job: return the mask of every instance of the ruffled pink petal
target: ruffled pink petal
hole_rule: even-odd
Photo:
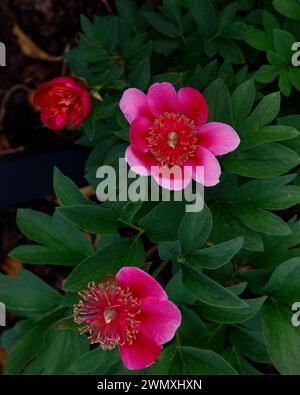
[[[130,370],[137,370],[146,368],[155,362],[159,357],[162,350],[162,346],[157,344],[151,339],[146,336],[140,331],[132,345],[123,344],[119,346],[120,356],[122,360],[125,367]]]
[[[157,117],[164,113],[164,112],[168,112],[177,113],[178,108],[178,104],[177,93],[175,89],[172,84],[165,82],[161,83],[156,83],[150,86],[147,94],[147,98],[149,106],[153,114]]]
[[[138,117],[145,117],[153,120],[153,116],[149,108],[147,98],[145,94],[141,90],[134,88],[128,88],[123,94],[119,104],[120,108],[128,122],[130,123]]]
[[[153,296],[164,299],[167,299],[167,295],[164,290],[158,282],[152,277],[147,273],[142,270],[135,267],[123,267],[116,275],[117,284],[121,287],[126,288],[128,286],[133,295],[141,299],[147,298]]]
[[[166,166],[162,166],[158,169],[152,169],[151,175],[152,175],[156,182],[160,185],[165,189],[177,191],[183,190],[188,186],[191,181],[192,177],[192,166],[183,167],[175,166],[173,167],[174,171],[174,175],[170,175],[170,169]]]
[[[186,116],[191,119],[195,121],[196,125],[199,126],[203,125],[208,119],[208,107],[206,101],[204,97],[200,92],[193,88],[186,87],[180,89],[178,93],[178,111]]]
[[[205,148],[200,146],[197,150],[194,158],[193,159],[194,166],[193,171],[193,179],[205,186],[213,186],[219,183],[219,178],[221,174],[221,168],[219,162],[211,152]],[[203,167],[203,169],[200,168],[198,173],[196,167],[196,166]]]
[[[135,119],[134,119],[130,126],[130,141],[132,146],[137,150],[143,153],[145,153],[149,151],[149,149],[148,144],[146,139],[150,128],[151,128],[152,124],[152,122],[148,119],[143,117],[139,117]]]
[[[151,173],[151,168],[159,166],[159,162],[156,161],[152,154],[148,153],[143,153],[137,150],[132,146],[130,145],[126,150],[125,154],[125,158],[132,171],[141,176],[149,176]]]
[[[141,315],[139,319],[141,322],[139,330],[159,344],[163,344],[171,340],[174,336],[177,329],[181,323],[181,313],[177,306],[169,300],[161,299],[154,297],[150,297],[141,301]]]
[[[212,122],[204,125],[198,128],[198,133],[200,145],[206,148],[210,151],[215,155],[222,155],[232,151],[236,149],[240,143],[240,139],[238,135],[234,129],[230,126],[226,124],[218,122]]]

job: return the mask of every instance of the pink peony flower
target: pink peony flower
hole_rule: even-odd
[[[124,267],[117,274],[114,282],[105,280],[99,284],[90,283],[87,290],[80,294],[82,298],[78,304],[74,306],[75,322],[82,325],[81,333],[89,332],[89,339],[91,343],[98,343],[103,350],[110,350],[118,346],[121,358],[125,367],[130,370],[143,369],[155,362],[161,353],[162,345],[172,339],[181,322],[181,312],[168,298],[166,293],[157,281],[147,273],[135,267]]]
[[[218,183],[221,172],[221,168],[215,155],[223,155],[236,149],[240,142],[239,136],[231,126],[218,122],[206,123],[208,116],[208,106],[202,94],[193,88],[188,87],[182,88],[177,92],[169,82],[154,83],[149,89],[147,95],[138,89],[132,88],[126,90],[121,98],[120,107],[125,117],[130,124],[130,145],[127,149],[125,156],[129,165],[134,172],[143,176],[152,175],[162,187],[174,190],[181,190],[189,184],[192,178],[206,186],[212,186]],[[175,174],[170,177],[169,168],[175,168]],[[205,172],[197,172],[196,168],[201,166]]]
[[[65,128],[68,126],[79,126],[89,114],[91,110],[91,100],[87,90],[82,87],[77,81],[69,77],[58,77],[39,86],[33,97],[34,104],[41,109],[41,120],[49,129],[56,130],[60,130]]]

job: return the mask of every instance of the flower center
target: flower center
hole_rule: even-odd
[[[117,311],[115,309],[111,308],[106,308],[104,311],[103,316],[104,314],[104,320],[106,324],[108,324],[112,321],[117,317]]]
[[[132,295],[128,288],[124,289],[111,283],[90,283],[87,290],[80,294],[81,298],[80,302],[74,306],[74,321],[80,325],[80,333],[89,332],[89,339],[92,344],[98,343],[103,350],[112,349],[119,344],[132,344],[137,335],[140,323],[137,319],[140,313],[140,301]]]
[[[82,115],[83,111],[81,99],[81,93],[69,87],[63,85],[58,87],[54,87],[49,91],[47,99],[47,103],[44,104],[50,114],[49,115],[55,116],[58,114],[69,114],[67,115],[75,114],[79,117]]]
[[[147,138],[148,146],[150,151],[153,155],[162,165],[166,165],[170,167],[183,165],[187,160],[193,157],[199,144],[195,124],[192,120],[183,115],[165,112],[154,121],[153,125],[149,131]]]

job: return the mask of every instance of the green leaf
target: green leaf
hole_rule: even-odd
[[[227,207],[220,204],[211,207],[212,215],[214,219],[213,227],[210,238],[215,243],[219,243],[230,240],[230,238],[235,237],[244,236],[244,248],[251,251],[263,251],[264,247],[263,245],[262,236],[258,233],[253,231],[241,222],[238,218],[233,216],[229,211]]]
[[[279,76],[279,88],[282,93],[286,96],[289,96],[291,92],[292,88],[292,85],[290,81],[289,76],[288,70],[281,70]]]
[[[48,331],[44,342],[36,361],[26,369],[26,373],[60,374],[65,374],[70,373],[70,367],[74,360],[75,360],[82,354],[88,351],[89,346],[87,338],[68,330],[59,330],[52,326]]]
[[[264,253],[257,255],[255,261],[257,267],[267,269],[271,269],[282,263],[282,262],[290,259],[294,257],[300,256],[300,252],[297,246],[300,242],[300,225],[299,220],[293,224],[290,224],[293,234],[285,237],[279,236],[265,236],[264,239],[265,250]]]
[[[278,69],[278,71],[282,70],[282,69],[287,67],[287,60],[281,55],[273,51],[268,51],[267,54],[267,59],[269,63],[273,66]]]
[[[144,13],[144,15],[148,23],[156,30],[162,34],[172,38],[176,38],[179,34],[178,29],[175,24],[170,20],[165,17],[160,13],[156,12],[149,11]]]
[[[19,269],[19,275],[21,276],[16,277],[0,274],[0,300],[5,304],[8,309],[17,312],[21,315],[39,314],[43,314],[57,308],[61,301],[61,297],[58,292],[32,273],[24,269]]]
[[[280,55],[290,63],[293,52],[292,51],[292,46],[295,41],[296,41],[294,37],[288,32],[284,30],[276,29],[274,29],[274,45],[276,52]]]
[[[294,138],[298,136],[299,132],[295,128],[286,126],[278,125],[266,126],[256,129],[252,129],[243,134],[243,137],[240,146],[242,149],[255,147],[255,146],[263,144],[267,142],[278,141],[282,141]]]
[[[248,306],[240,308],[228,308],[211,306],[207,304],[201,303],[197,303],[197,311],[201,317],[207,320],[227,324],[233,324],[247,321],[256,315],[261,309],[267,297],[261,297],[254,299],[244,299]]]
[[[247,358],[258,363],[270,363],[270,358],[268,354],[262,333],[258,331],[250,330],[237,326],[230,329],[230,339],[232,344],[236,347],[239,352]]]
[[[234,285],[231,285],[229,288],[230,291],[236,295],[239,295],[243,293],[247,287],[247,283],[245,282],[241,282]]]
[[[54,247],[55,248],[59,248],[59,243],[52,231],[52,222],[51,217],[43,213],[39,212],[29,209],[19,209],[17,213],[17,224],[22,233],[31,240]]]
[[[225,242],[221,244],[200,250],[191,252],[185,259],[189,264],[206,269],[216,269],[224,265],[231,260],[236,253],[242,248],[244,239],[240,237],[235,239]]]
[[[229,59],[232,63],[239,64],[244,63],[244,57],[243,53],[238,45],[232,40],[220,37],[215,39],[217,44],[218,50],[221,56],[225,59]]]
[[[224,358],[236,369],[239,374],[244,375],[257,375],[262,374],[257,370],[239,353],[239,352],[235,346],[232,346],[223,353]]]
[[[204,334],[204,335],[208,334],[208,330],[206,326],[198,315],[190,308],[183,305],[180,308],[182,316],[182,321],[179,329],[179,333],[181,344],[192,346],[197,346],[199,336],[195,337],[195,333],[199,334]]]
[[[300,163],[300,159],[296,152],[289,148],[277,143],[266,143],[247,150],[238,149],[233,153],[223,158],[222,163],[226,170],[242,176],[257,178],[268,178],[277,176],[287,172],[298,165]]]
[[[57,209],[61,215],[84,230],[93,233],[98,234],[115,233],[118,227],[118,222],[113,211],[107,208],[103,208],[99,206],[77,205],[73,206],[59,208]]]
[[[159,255],[161,259],[166,260],[171,260],[176,259],[180,254],[181,256],[181,249],[179,241],[178,240],[176,241],[169,241],[161,242],[158,247]]]
[[[284,303],[288,303],[292,305],[294,302],[299,300],[300,294],[300,258],[297,257],[284,262],[277,267],[276,267],[269,281],[264,288],[264,292],[269,295],[279,300]]]
[[[45,341],[36,361],[34,361],[32,365],[27,368],[25,372],[27,374],[34,374],[40,373],[41,366],[43,367],[42,374],[70,374],[70,367],[74,360],[89,349],[89,343],[86,337],[82,336],[78,333],[67,330],[59,330],[53,327],[48,332]],[[60,354],[60,358],[56,357]]]
[[[300,91],[300,71],[299,69],[295,67],[291,67],[289,70],[289,75],[288,73],[289,80],[295,88],[299,91]]]
[[[31,328],[34,323],[34,320],[30,319],[24,319],[19,321],[13,326],[14,327],[5,330],[2,334],[0,338],[0,344],[3,349],[7,352],[11,349],[18,340]]]
[[[254,79],[257,81],[264,83],[270,83],[278,76],[279,72],[277,67],[269,65],[262,65],[254,75]]]
[[[134,68],[129,76],[129,81],[131,86],[142,90],[146,89],[148,86],[150,81],[151,75],[149,60],[145,59],[142,61]]]
[[[57,196],[61,204],[65,206],[81,205],[82,204],[94,205],[94,203],[88,199],[81,193],[79,189],[73,181],[62,173],[59,169],[55,167],[54,170],[54,176],[53,183],[55,195]]]
[[[79,374],[84,374],[95,373],[97,372],[103,374],[107,373],[112,366],[118,363],[120,359],[119,355],[118,350],[111,350],[103,351],[100,347],[93,350],[83,354],[79,356],[79,358],[74,360],[70,368],[70,371]]]
[[[95,114],[96,104],[94,104],[88,117],[86,118],[82,124],[82,127],[86,136],[87,136],[89,140],[92,140],[94,138],[96,130],[95,121],[96,123]],[[80,76],[80,72],[79,70],[78,76]],[[95,99],[91,100],[95,103]],[[90,80],[90,84],[91,86],[91,82]]]
[[[246,41],[249,45],[258,50],[263,51],[267,51],[273,49],[273,41],[272,36],[270,36],[263,31],[257,29],[253,29],[246,32],[245,37],[246,37]]]
[[[101,17],[97,15],[94,18],[94,23],[97,33],[96,41],[101,47],[110,52],[116,50],[117,43],[118,39],[118,17],[114,16],[107,16]]]
[[[55,212],[52,218],[52,228],[53,230],[63,242],[63,248],[68,251],[73,252],[83,257],[89,256],[94,253],[94,249],[92,245],[90,240],[76,227],[62,216],[60,212],[56,211]]]
[[[265,125],[269,123],[276,118],[279,112],[280,108],[280,92],[275,92],[277,93],[272,93],[263,97],[263,98],[248,118],[242,123],[241,128],[244,129],[251,129],[260,127]]]
[[[277,370],[282,374],[300,374],[300,355],[298,351],[300,348],[300,335],[299,328],[293,326],[291,320],[292,312],[283,305],[274,301],[268,300],[261,311],[263,329],[267,347],[270,357]]]
[[[153,242],[168,241],[177,240],[177,235],[178,231],[181,221],[185,214],[185,202],[177,202],[171,201],[169,202],[162,202],[158,204],[158,205],[139,221],[139,226],[146,231],[148,236]],[[165,221],[158,220],[165,217]]]
[[[255,85],[253,79],[246,81],[237,87],[233,94],[232,99],[232,106],[234,119],[236,124],[241,123],[249,114],[253,105],[256,91],[255,90]]]
[[[273,5],[276,10],[283,15],[289,18],[297,20],[300,20],[300,4],[295,0],[273,0]]]
[[[253,269],[249,270],[243,271],[240,274],[240,278],[246,281],[248,285],[248,289],[254,294],[259,294],[263,293],[263,288],[268,281],[270,277],[270,272],[269,270],[259,269]]]
[[[300,189],[298,186],[290,185],[285,185],[294,179],[295,175],[288,175],[286,176],[277,177],[264,180],[253,180],[242,184],[231,198],[231,201],[234,205],[239,204],[246,206],[252,205],[254,209],[258,207],[271,210],[280,210],[288,208],[300,202]]]
[[[145,254],[143,246],[139,238],[130,239],[126,238],[118,242],[116,242],[102,249],[92,256],[86,259],[77,266],[67,279],[64,285],[64,289],[70,291],[81,291],[86,288],[89,282],[97,280],[100,281],[105,275],[112,274],[116,274],[119,269],[124,266],[142,266],[145,260]]]
[[[82,256],[75,253],[69,252],[65,252],[59,251],[50,247],[41,246],[37,245],[22,245],[24,246],[19,246],[12,250],[9,254],[9,256],[19,261],[32,264],[40,264],[59,265],[74,266],[80,262],[83,259]]]
[[[20,374],[24,369],[36,356],[39,352],[42,346],[48,330],[49,326],[59,318],[62,312],[58,310],[50,314],[33,324],[31,328],[26,331],[24,335],[20,337],[10,350],[8,357],[5,363],[4,370],[4,374]]]
[[[193,295],[187,290],[182,281],[182,272],[180,269],[172,278],[168,283],[166,287],[166,292],[170,300],[171,300],[176,304],[181,304],[192,305],[195,301],[195,299]]]
[[[200,212],[194,213],[186,213],[182,220],[178,230],[178,239],[180,243],[181,247],[182,254],[185,254],[196,249],[201,247],[205,242],[209,236],[212,226],[212,218],[209,210],[206,205]]]
[[[157,362],[152,367],[147,370],[147,373],[155,375],[158,374],[179,374],[200,375],[198,374],[208,375],[212,374],[217,375],[236,374],[236,372],[226,360],[218,354],[213,351],[190,347],[177,347],[172,345],[165,348]]]
[[[127,22],[129,26],[134,27],[135,27],[135,18],[137,13],[137,9],[136,4],[134,0],[117,0],[116,3],[116,7],[119,15]]]
[[[232,3],[227,6],[219,13],[217,25],[217,31],[220,32],[221,32],[228,27],[234,22],[235,14],[236,16],[237,7],[237,3]]]
[[[277,28],[281,27],[280,26],[277,20],[273,14],[265,10],[264,9],[263,16],[263,25],[265,30],[269,35],[273,35],[273,29]]]
[[[82,30],[87,37],[91,40],[97,40],[97,33],[95,28],[91,21],[84,15],[82,13],[80,16],[80,22]]]
[[[190,265],[184,264],[183,269],[183,282],[186,288],[193,294],[195,298],[204,303],[212,306],[236,308],[247,307],[247,303],[242,300],[235,295],[227,289],[223,287],[219,284],[213,280],[201,273]]]
[[[65,219],[56,211],[52,218],[45,214],[26,209],[18,211],[17,218],[17,222],[21,230],[28,238],[46,245],[47,249],[40,246],[33,246],[30,253],[30,247],[23,246],[10,254],[26,254],[24,258],[19,255],[19,259],[27,261],[33,259],[32,263],[42,263],[59,264],[74,265],[86,257],[94,252],[90,240],[72,224]],[[44,258],[48,260],[43,262]]]
[[[211,0],[198,0],[193,2],[191,12],[194,19],[196,23],[198,29],[202,36],[206,39],[212,35],[215,30],[216,24],[216,15],[214,7]]]
[[[272,235],[276,235],[283,236],[291,234],[292,232],[288,224],[286,223],[279,217],[274,214],[263,209],[244,206],[236,206],[231,209],[232,214],[236,216],[246,225],[251,229],[255,231]]]
[[[156,52],[165,56],[168,56],[178,48],[178,42],[174,40],[164,39],[160,39],[162,40],[157,40],[153,41],[153,48]],[[155,78],[155,82],[161,82],[166,81],[168,80],[164,78],[162,81],[157,81],[157,78]],[[174,77],[172,78],[177,77],[178,80],[178,75],[177,74],[172,76]]]
[[[233,123],[232,109],[231,98],[228,89],[224,83],[221,79],[217,79],[205,90],[204,95],[206,99],[209,109],[209,121],[215,121],[223,122],[229,124]]]

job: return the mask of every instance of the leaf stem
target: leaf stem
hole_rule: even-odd
[[[140,236],[142,234],[145,233],[145,230],[133,224],[131,224],[124,220],[120,218],[117,220],[122,223],[128,227],[129,227],[138,231]]]
[[[156,278],[166,266],[168,264],[169,260],[166,260],[162,261],[158,267],[156,269],[152,275],[152,277]]]

